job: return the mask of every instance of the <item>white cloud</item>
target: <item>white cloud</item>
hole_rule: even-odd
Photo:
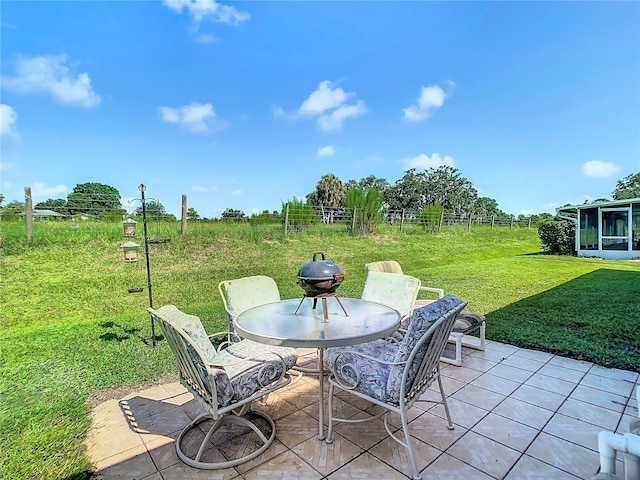
[[[343,123],[346,119],[351,117],[355,118],[366,112],[366,108],[364,102],[359,100],[356,104],[350,105],[343,105],[329,113],[321,115],[318,119],[318,124],[322,130],[328,131],[329,130],[340,129]]]
[[[231,194],[234,195],[238,196],[243,194],[242,190],[241,189],[237,189],[233,191],[232,190]]]
[[[208,186],[204,186],[194,185],[196,186],[192,186],[192,190],[200,192],[210,192],[217,191],[218,187],[214,185]]]
[[[96,106],[100,104],[101,99],[92,88],[90,78],[87,73],[81,73],[74,77],[67,65],[67,58],[63,55],[56,56],[37,56],[29,58],[19,58],[16,65],[16,75],[12,77],[2,77],[2,86],[18,93],[46,93],[51,95],[59,102],[66,105],[74,105],[87,108]]]
[[[443,157],[438,153],[433,153],[430,158],[427,154],[421,154],[415,157],[405,159],[404,162],[408,168],[424,169],[426,170],[432,168],[436,169],[442,166],[448,166],[455,167],[455,160],[453,157],[446,155]]]
[[[6,104],[0,104],[0,135],[14,135],[16,134],[15,130],[13,126],[17,119],[17,115],[12,107]]]
[[[429,117],[433,109],[441,107],[444,103],[445,99],[447,95],[443,89],[435,84],[430,86],[422,87],[416,103],[411,105],[403,110],[405,119],[412,121],[420,121]]]
[[[328,145],[321,148],[317,151],[317,157],[320,158],[328,156],[332,156],[335,154],[335,150],[333,146],[332,145]]]
[[[351,93],[346,93],[341,87],[333,88],[331,82],[327,81],[320,82],[318,89],[310,94],[310,96],[303,102],[298,111],[301,115],[318,115],[323,113],[327,110],[333,109],[339,107],[355,94]]]
[[[302,117],[317,117],[317,124],[321,130],[328,131],[342,128],[344,121],[349,118],[355,118],[367,112],[365,103],[360,100],[354,103],[346,103],[356,95],[352,92],[345,92],[341,87],[335,87],[330,81],[326,80],[320,83],[317,90],[313,91],[294,114],[288,114],[279,106],[272,106],[274,118],[285,118],[294,119]]]
[[[204,132],[209,130],[212,122],[216,115],[212,105],[210,103],[202,104],[196,102],[178,108],[166,107],[158,107],[162,120],[172,123],[177,123],[194,132]]]
[[[223,5],[213,0],[163,0],[164,5],[178,13],[182,13],[185,9],[195,22],[199,23],[204,20],[231,25],[238,25],[251,17],[248,13],[240,11],[233,7],[227,5]]]
[[[619,174],[622,170],[620,167],[613,163],[609,162],[605,162],[597,160],[592,160],[594,161],[589,161],[583,164],[582,169],[584,175],[588,177],[597,177],[601,178],[610,177]]]
[[[40,182],[34,182],[31,187],[33,197],[38,197],[55,198],[67,193],[69,190],[67,186],[62,184],[57,185],[52,187]]]

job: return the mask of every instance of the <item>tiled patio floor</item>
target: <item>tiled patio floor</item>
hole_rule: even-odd
[[[441,364],[443,379],[455,427],[452,432],[447,429],[442,405],[416,404],[412,410],[410,428],[417,444],[418,460],[424,479],[535,479],[558,480],[590,479],[598,469],[597,434],[602,430],[624,433],[638,412],[634,391],[639,381],[637,373],[600,367],[592,364],[489,341],[486,352],[466,350],[462,367]],[[120,400],[107,401],[95,408],[92,415],[93,425],[87,437],[87,446],[94,465],[96,479],[159,480],[186,479],[249,479],[274,478],[301,479],[407,479],[410,471],[405,450],[388,437],[380,420],[357,425],[337,424],[334,444],[329,445],[317,439],[317,377],[306,376],[270,397],[264,409],[276,422],[277,439],[260,458],[233,468],[206,471],[189,468],[177,458],[173,442],[179,432],[199,411],[199,405],[179,383],[166,384],[132,394]],[[339,407],[357,413],[361,404],[343,394]],[[439,397],[436,384],[425,395]],[[623,465],[619,460],[618,475],[622,475]]]

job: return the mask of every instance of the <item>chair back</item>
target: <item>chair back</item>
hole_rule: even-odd
[[[244,277],[238,279],[222,281],[218,286],[227,315],[229,332],[235,332],[234,325],[234,321],[238,315],[247,310],[254,307],[265,304],[280,301],[281,297],[276,282],[270,277],[261,275]]]
[[[388,261],[380,261],[368,263],[365,266],[368,272],[382,272],[399,274],[403,274],[403,270],[398,262],[393,260]]]
[[[209,340],[199,318],[182,312],[173,305],[165,305],[156,310],[148,308],[149,313],[157,320],[177,361],[179,369],[180,381],[202,404],[203,400],[211,409],[216,410],[219,405],[215,378],[217,374],[226,377],[225,370],[209,367],[215,360],[216,353],[215,349]]]
[[[394,368],[401,369],[403,373],[398,372],[394,375],[390,375],[391,379],[400,379],[400,384],[394,387],[400,389],[400,399],[409,405],[419,398],[439,374],[439,362],[453,328],[456,316],[463,310],[467,303],[452,295],[446,295],[441,299],[415,310],[395,358],[394,362],[406,362],[406,364]]]
[[[361,297],[362,299],[383,304],[393,308],[401,313],[401,319],[410,314],[412,310],[420,288],[420,281],[416,278],[408,275],[375,271],[369,271],[367,275]]]

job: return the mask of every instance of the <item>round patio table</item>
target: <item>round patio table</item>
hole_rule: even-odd
[[[358,344],[385,337],[399,328],[401,315],[397,310],[381,304],[360,299],[340,298],[347,315],[335,299],[330,299],[313,309],[314,302],[310,299],[293,299],[261,305],[245,311],[235,319],[235,328],[240,336],[259,343],[300,348],[318,348],[318,371],[323,373],[323,353],[325,348]],[[324,431],[323,427],[324,411],[323,395],[324,389],[324,376],[319,374],[319,439],[324,439]]]

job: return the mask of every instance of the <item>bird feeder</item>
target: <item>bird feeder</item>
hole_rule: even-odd
[[[124,262],[138,262],[137,253],[138,249],[140,245],[131,241],[129,241],[122,244],[120,248],[123,248],[124,254]]]
[[[122,222],[124,230],[124,237],[135,237],[136,230],[136,226],[137,222],[131,218],[127,218]]]

